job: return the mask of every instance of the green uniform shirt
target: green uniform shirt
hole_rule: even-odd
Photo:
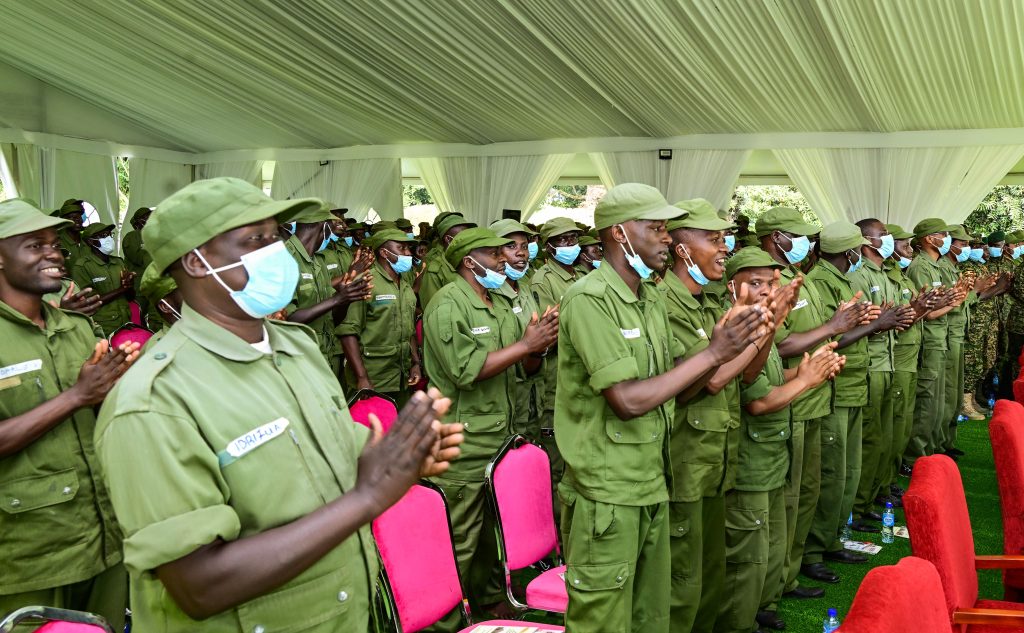
[[[923,329],[922,321],[918,320],[911,327],[904,331],[895,333],[895,341],[893,349],[893,365],[894,371],[916,372],[921,345]],[[899,305],[909,305],[919,291],[910,279],[898,265],[888,265],[887,276],[898,285]]]
[[[156,569],[218,539],[229,541],[252,536],[299,519],[353,489],[367,429],[353,422],[336,378],[320,355],[314,334],[305,326],[272,321],[263,322],[273,354],[263,353],[184,305],[181,320],[139,360],[110,393],[100,413],[96,431],[97,449],[124,534],[124,560],[130,574],[133,618],[137,630],[149,633],[250,633],[255,630],[366,633],[368,611],[377,572],[376,554],[368,526],[359,530],[294,579],[260,597],[197,623],[182,612],[155,574]]]
[[[683,405],[676,404],[670,447],[674,487],[670,499],[675,502],[693,502],[705,496],[720,495],[734,486],[736,474],[735,470],[736,450],[729,449],[730,439],[737,443],[740,420],[738,387],[735,380],[715,395],[703,390]],[[695,297],[673,271],[668,270],[662,284],[665,288],[671,333],[684,347],[687,358],[708,347],[711,332],[724,310],[714,295]]]
[[[448,418],[463,423],[465,440],[461,447],[461,455],[444,475],[446,479],[465,481],[483,481],[485,467],[510,433],[515,401],[515,366],[510,366],[495,376],[482,381],[476,380],[488,355],[518,341],[519,324],[508,298],[499,292],[489,292],[493,306],[487,306],[465,279],[457,275],[455,280],[440,290],[431,301],[424,315],[424,362],[430,385],[436,387],[452,401]]]
[[[899,285],[891,279],[885,271],[865,256],[863,266],[849,277],[853,291],[861,291],[864,299],[879,306],[885,303],[901,304],[902,293]],[[869,362],[868,371],[894,371],[893,359],[896,336],[893,329],[868,336],[867,343]]]
[[[961,305],[954,308],[946,315],[948,341],[958,342],[962,343],[966,336],[966,329],[969,317],[969,305],[977,301],[977,296],[972,290]],[[944,285],[951,287],[955,285],[959,279],[960,272],[958,266],[946,257],[941,257],[939,263]]]
[[[544,365],[532,375],[527,375],[522,363],[516,364],[516,381],[514,411],[514,428],[516,432],[525,431],[535,432],[533,425],[539,421],[540,414],[544,407],[544,382],[545,378]],[[541,313],[534,297],[524,279],[521,279],[518,285],[520,290],[516,292],[508,282],[497,291],[505,295],[511,303],[511,308],[519,323],[518,338],[521,339],[535,312],[539,317]],[[556,359],[548,357],[542,361],[556,366]]]
[[[322,253],[326,263],[325,267],[329,276],[332,278],[341,276],[350,269],[354,256],[353,251],[346,246],[341,241],[336,242],[332,242]]]
[[[798,300],[782,325],[777,328],[774,340],[778,344],[792,333],[800,333],[816,329],[828,321],[833,313],[825,314],[822,299],[813,281],[805,277]],[[803,421],[824,417],[830,413],[832,407],[833,385],[832,381],[826,381],[823,385],[805,392],[792,403],[792,420]],[[800,272],[795,266],[787,266],[781,270],[780,281],[783,285],[790,283]],[[797,367],[802,360],[802,354],[785,360],[784,365],[789,368]],[[819,347],[828,341],[820,342]]]
[[[152,259],[147,250],[143,248],[143,244],[140,231],[132,229],[122,237],[122,251],[123,257],[130,270],[136,272],[140,277]]]
[[[405,390],[412,362],[411,343],[415,328],[416,308],[416,296],[412,287],[412,275],[401,275],[398,282],[393,281],[388,271],[377,260],[371,268],[373,294],[370,300],[353,303],[348,307],[346,318],[335,328],[338,336],[356,336],[359,341],[361,356],[367,375],[377,391],[388,393]],[[348,363],[345,370],[347,383],[352,390],[356,387],[356,379],[351,367]]]
[[[100,296],[121,288],[121,274],[127,269],[123,259],[110,255],[105,263],[91,248],[83,251],[70,268],[70,274],[79,290],[90,286]],[[117,328],[131,321],[131,314],[126,295],[122,295],[100,307],[91,318],[102,330],[106,336],[110,336]]]
[[[0,594],[11,594],[65,585],[91,578],[121,560],[121,540],[107,489],[100,477],[93,441],[95,417],[92,406],[81,408],[23,449],[0,460],[0,531],[4,564],[0,565]],[[83,363],[92,355],[97,338],[89,319],[80,314],[65,312],[43,303],[43,314],[46,324],[42,329],[20,313],[0,301],[0,422],[27,412],[74,386]]]
[[[68,271],[74,263],[80,259],[83,253],[93,250],[83,241],[79,243],[75,241],[67,230],[60,230],[58,234],[61,249],[65,252],[65,267]]]
[[[1021,266],[1024,260],[1019,260],[1014,269],[1014,276],[1009,290],[1006,294],[1012,296],[1016,304],[1024,304],[1024,270]],[[1007,329],[1011,332],[1019,334],[1024,334],[1024,310],[1014,310],[1009,313],[1009,317],[1007,321]],[[979,276],[985,274],[979,271]]]
[[[927,253],[921,252],[915,256],[907,270],[907,275],[916,289],[925,287],[930,288],[943,286],[945,278],[941,264],[930,257]],[[948,330],[947,321],[948,314],[934,320],[923,320],[922,347],[937,350],[948,350],[947,343]]]
[[[866,338],[862,338],[856,342],[836,351],[846,356],[846,363],[842,371],[834,378],[835,398],[835,405],[847,407],[859,407],[867,404],[867,392],[866,373],[868,365],[868,346]],[[808,274],[808,281],[812,281],[819,292],[823,313],[834,314],[842,302],[847,301],[855,294],[848,277],[829,262],[822,258]]]
[[[583,277],[576,270],[568,271],[555,261],[551,260],[539,268],[529,283],[530,290],[535,296],[539,315],[550,307],[560,304],[563,297],[576,280]],[[550,352],[543,369],[544,374],[545,390],[543,398],[546,407],[550,409],[554,406],[557,368],[557,347]]]
[[[769,491],[783,487],[790,464],[790,457],[787,441],[791,434],[791,409],[788,405],[781,410],[756,416],[749,413],[744,409],[741,415],[741,424],[735,489],[743,491]],[[785,383],[784,368],[776,346],[774,342],[764,367],[754,382],[741,387],[740,394],[743,406],[765,397],[775,388]]]
[[[672,336],[663,291],[652,282],[641,282],[637,298],[612,266],[603,266],[571,287],[561,302],[556,402],[554,410],[555,437],[567,467],[562,481],[592,501],[633,506],[651,505],[667,501],[671,472],[668,450],[674,410],[674,398],[646,413],[630,420],[620,420],[608,405],[601,391],[623,381],[645,379],[667,372],[684,351],[679,341]]]
[[[291,236],[286,242],[286,246],[298,264],[300,277],[292,300],[285,309],[289,314],[299,310],[309,308],[330,298],[336,293],[331,284],[331,277],[326,269],[327,261],[320,253],[309,254],[298,238]],[[307,324],[316,333],[321,352],[330,365],[341,355],[340,342],[335,334],[335,325],[331,309]]]
[[[456,280],[459,276],[454,268],[449,264],[444,255],[444,248],[434,247],[425,257],[425,270],[420,281],[419,296],[421,310],[425,312],[430,302],[440,289]]]

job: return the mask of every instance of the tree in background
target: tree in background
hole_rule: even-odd
[[[755,226],[758,218],[771,207],[781,206],[795,208],[801,212],[807,222],[821,226],[821,222],[812,210],[802,194],[794,186],[786,185],[743,185],[736,188],[728,209],[733,218],[742,213],[751,220],[751,230]]]
[[[556,185],[549,190],[545,204],[551,206],[572,209],[578,208],[585,205],[587,201],[588,191],[588,185]]]
[[[403,185],[403,208],[412,206],[423,205],[432,205],[434,202],[431,197],[425,186],[407,185]]]
[[[1024,209],[1022,209],[1022,199],[1024,199],[1024,186],[1014,185],[1001,185],[994,188],[964,222],[965,229],[973,235],[980,236],[987,235],[996,230],[1010,231],[1019,230],[1024,226]]]

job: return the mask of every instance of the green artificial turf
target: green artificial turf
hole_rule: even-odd
[[[1002,526],[998,491],[986,421],[970,421],[960,425],[957,446],[966,453],[958,462],[966,494],[975,542],[977,554],[1002,554]],[[779,612],[788,624],[786,630],[799,633],[814,633],[820,631],[828,608],[837,608],[841,619],[848,611],[858,587],[865,574],[874,566],[895,564],[902,558],[912,554],[909,540],[896,537],[894,543],[887,545],[865,565],[828,564],[841,576],[841,582],[833,585],[819,583],[800,577],[803,585],[825,587],[826,593],[824,599],[806,600],[783,599]],[[1002,599],[1001,571],[996,570],[979,571],[979,593],[981,598]],[[881,544],[881,535],[853,532],[854,539]],[[896,525],[906,525],[902,509],[897,509]],[[905,487],[910,483],[902,477],[900,486]]]

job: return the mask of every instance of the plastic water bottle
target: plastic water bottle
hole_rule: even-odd
[[[852,539],[851,525],[852,527],[853,516],[851,512],[848,521],[843,527],[839,538],[840,542],[844,543]]]
[[[894,528],[895,518],[893,507],[891,502],[887,502],[882,517],[882,525],[881,534],[883,543],[893,543],[894,539],[893,528]]]
[[[987,402],[989,410],[993,410],[994,409],[995,401],[994,397],[990,397]]]
[[[823,621],[823,633],[832,633],[838,630],[841,623],[837,613],[837,610],[833,608],[828,608],[827,616]]]
[[[992,382],[993,386],[998,386],[999,384],[999,379],[998,374],[994,374]]]
[[[969,419],[966,415],[962,414],[959,414],[957,420],[957,425],[962,424],[968,421]]]

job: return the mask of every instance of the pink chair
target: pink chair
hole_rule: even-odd
[[[99,616],[85,612],[38,606],[29,606],[17,610],[11,613],[0,622],[0,633],[10,633],[16,629],[22,630],[38,622],[39,626],[34,633],[113,633],[105,619]]]
[[[140,305],[134,301],[129,301],[128,303],[130,311],[130,318],[131,322],[142,327],[143,323],[143,319]]]
[[[930,633],[952,633],[941,582],[935,567],[928,561],[911,556],[903,558],[896,566],[883,566],[870,570],[863,579],[848,613],[839,629],[840,633],[901,633],[909,631],[918,631]]]
[[[138,342],[141,347],[153,336],[153,332],[140,325],[132,323],[126,323],[114,331],[109,338],[111,346],[115,348],[124,343]]]
[[[380,421],[385,434],[389,431],[398,415],[398,411],[395,402],[389,397],[371,390],[364,389],[356,392],[348,401],[349,410],[355,422],[370,428],[369,416],[374,413]]]
[[[542,448],[521,435],[509,438],[485,470],[485,480],[496,519],[497,540],[505,574],[507,596],[512,606],[520,610],[533,609],[565,614],[568,598],[564,579],[566,567],[561,563],[558,536],[553,514],[550,466],[548,455]],[[545,570],[526,586],[524,603],[514,594],[510,572],[538,564]],[[554,567],[547,563],[553,557]]]
[[[378,517],[372,524],[372,530],[381,558],[384,596],[397,616],[396,626],[400,633],[414,633],[433,624],[457,607],[461,607],[465,620],[470,624],[459,633],[470,633],[484,626],[537,627],[537,633],[562,633],[565,627],[520,621],[493,620],[473,624],[456,564],[446,500],[438,487],[428,482],[423,482],[411,488],[401,500]]]

